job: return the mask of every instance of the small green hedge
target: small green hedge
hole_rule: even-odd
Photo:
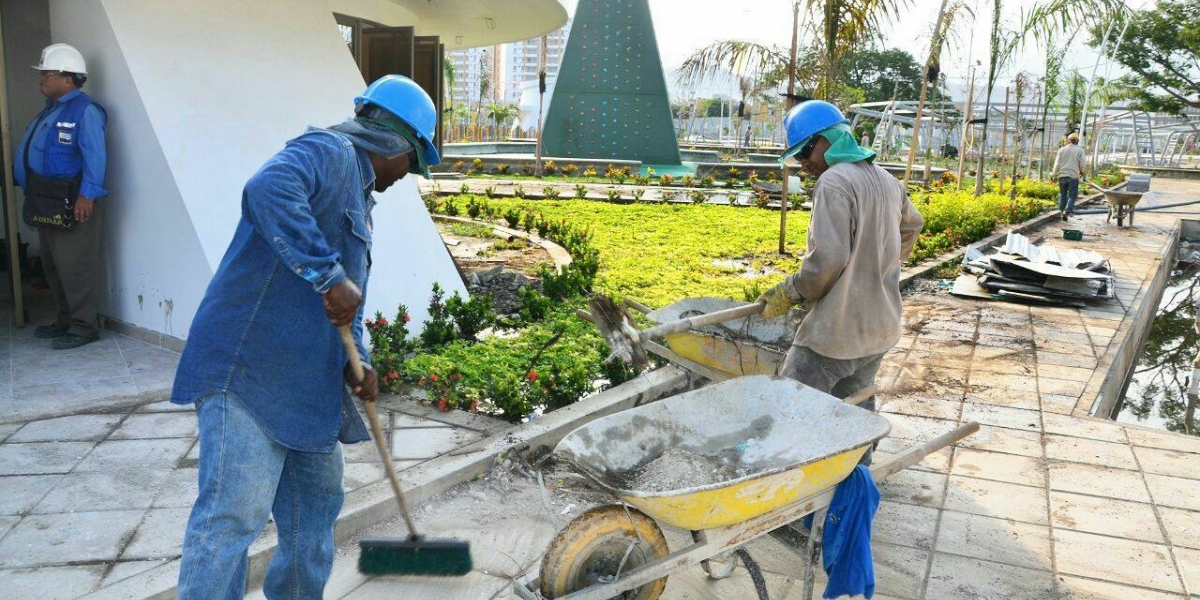
[[[1007,194],[987,193],[977,198],[970,191],[943,191],[939,192],[920,192],[912,194],[912,200],[925,220],[925,229],[918,239],[909,263],[915,264],[949,251],[959,246],[972,243],[989,235],[1002,225],[1020,223],[1035,217],[1054,203],[1019,195],[1011,200]]]

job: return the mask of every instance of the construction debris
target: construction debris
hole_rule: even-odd
[[[960,276],[954,283],[951,293],[958,296],[1021,302],[1083,307],[1086,301],[1112,299],[1115,293],[1111,269],[1108,260],[1095,252],[1079,250],[1062,251],[1048,244],[1035,245],[1027,237],[1010,231],[1003,246],[997,246],[993,254],[986,254],[975,248],[968,248],[963,260],[964,269],[973,274]]]

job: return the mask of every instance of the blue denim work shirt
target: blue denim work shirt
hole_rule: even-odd
[[[344,383],[343,371],[347,358],[338,332],[325,315],[321,294],[348,277],[366,293],[370,263],[372,192],[375,176],[367,151],[353,145],[347,136],[327,130],[310,130],[290,142],[249,179],[242,194],[242,218],[194,319],[178,368],[171,401],[186,405],[216,392],[231,395],[244,405],[269,437],[289,449],[308,452],[331,452],[337,441],[351,443],[370,439]],[[363,360],[370,360],[362,341],[362,307],[352,329]]]
[[[104,187],[107,163],[107,155],[105,141],[106,115],[98,106],[93,105],[84,110],[77,128],[78,146],[82,161],[82,178],[79,193],[88,199],[95,200],[107,196],[109,192]],[[24,167],[25,157],[25,148],[28,142],[30,167],[38,174],[61,178],[62,174],[47,174],[45,167],[45,156],[47,152],[46,129],[55,125],[65,104],[79,96],[82,92],[76,88],[57,100],[48,99],[43,109],[29,125],[16,149],[13,165],[13,173],[16,184],[24,190],[26,176]],[[34,136],[31,141],[28,136]]]

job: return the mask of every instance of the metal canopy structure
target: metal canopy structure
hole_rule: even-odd
[[[1100,161],[1118,162],[1142,166],[1179,167],[1188,165],[1187,154],[1194,153],[1200,138],[1200,110],[1190,109],[1182,116],[1148,113],[1123,106],[1106,107],[1097,115],[1089,115],[1086,140],[1093,164]],[[984,107],[982,102],[971,105],[971,118],[968,123],[968,146],[974,146],[982,127],[988,127],[987,151],[1008,153],[1007,149],[1017,144],[1026,145],[1026,156],[1036,155],[1041,144],[1043,123],[1046,146],[1054,148],[1068,133],[1067,111],[1051,109],[1044,114],[1041,105],[1023,104],[1018,108],[1014,105],[991,104],[986,120],[983,116]],[[895,156],[909,144],[916,117],[917,101],[903,100],[854,104],[847,111],[856,127],[864,117],[877,120],[876,135],[870,146],[882,156]],[[924,152],[931,142],[936,150],[948,144],[959,150],[964,120],[964,103],[926,103],[922,115],[918,152]]]

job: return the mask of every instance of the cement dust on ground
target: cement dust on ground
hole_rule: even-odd
[[[589,508],[617,502],[611,495],[595,489],[564,465],[547,462],[536,468],[521,460],[502,459],[482,478],[454,487],[420,504],[413,515],[422,534],[431,539],[452,538],[469,541],[476,572],[471,574],[471,599],[447,586],[445,594],[427,599],[490,600],[518,598],[511,590],[511,580],[538,573],[541,559],[556,534]],[[744,567],[739,565],[731,578],[710,581],[699,565],[670,575],[663,600],[756,600],[755,588]],[[773,599],[798,595],[802,576],[801,562],[791,551],[767,536],[745,546],[763,570]],[[362,537],[403,537],[408,534],[403,521],[397,517],[369,529]],[[689,531],[663,526],[664,532],[673,551],[692,543]],[[363,591],[395,582],[393,590],[402,591],[413,578],[376,578],[361,586]],[[341,560],[356,560],[359,544],[357,538],[337,550]],[[369,594],[351,594],[345,598],[374,598]],[[537,481],[540,470],[544,486]]]

